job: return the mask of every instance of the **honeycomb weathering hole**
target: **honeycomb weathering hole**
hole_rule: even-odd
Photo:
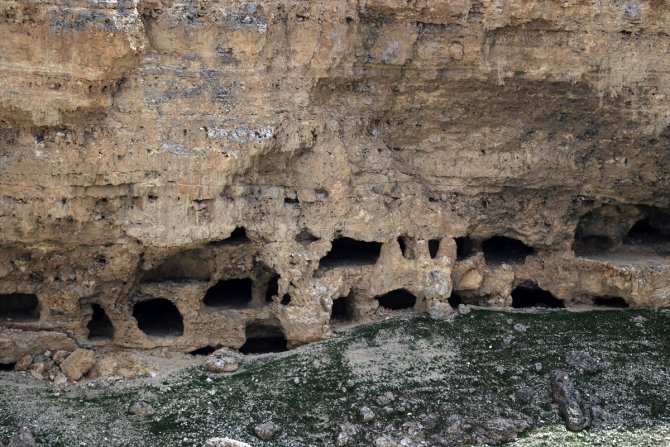
[[[278,326],[259,323],[252,323],[247,326],[245,330],[246,341],[239,351],[244,354],[257,354],[283,352],[288,350],[287,341],[280,327]]]
[[[91,307],[93,311],[91,319],[87,325],[89,333],[88,338],[91,340],[105,340],[112,339],[114,335],[114,326],[103,308],[98,303],[93,303]]]
[[[549,292],[537,287],[519,286],[512,291],[512,307],[515,308],[543,307],[544,308],[565,308],[563,302],[555,297]]]
[[[487,264],[498,265],[504,263],[515,265],[525,262],[526,257],[534,253],[533,248],[516,239],[503,236],[494,236],[482,242],[482,248]]]
[[[279,282],[280,276],[275,274],[270,280],[267,287],[266,292],[265,298],[267,303],[271,303],[274,296],[278,295],[279,291]]]
[[[139,329],[149,336],[182,336],[184,330],[183,319],[177,307],[170,301],[166,299],[160,298],[136,303],[133,308],[133,316],[137,321]]]
[[[32,294],[14,293],[8,294],[0,294],[0,320],[14,321],[19,322],[25,322],[38,321],[40,316],[39,309],[39,302],[36,295]]]
[[[244,278],[240,279],[231,279],[221,280],[207,291],[203,301],[206,306],[211,307],[243,307],[249,305],[252,299],[252,280],[249,278]]]
[[[411,293],[405,289],[397,289],[376,297],[381,307],[392,310],[408,309],[413,308],[416,302],[416,297]]]
[[[332,249],[321,260],[319,264],[319,268],[327,268],[353,266],[374,265],[379,258],[382,244],[378,242],[372,242],[360,241],[346,237],[342,237],[332,241]]]
[[[455,240],[457,248],[457,260],[464,260],[471,256],[475,251],[474,242],[467,235],[462,237],[457,237]]]

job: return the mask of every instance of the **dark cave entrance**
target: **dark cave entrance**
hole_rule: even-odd
[[[190,355],[197,356],[207,356],[213,353],[217,350],[217,348],[210,346],[204,346],[206,347],[199,348],[189,352]]]
[[[39,302],[37,296],[33,294],[13,293],[8,294],[0,294],[0,320],[20,322],[31,322],[38,321],[40,316],[39,307]]]
[[[242,354],[258,354],[284,352],[288,350],[287,341],[280,327],[278,326],[261,323],[251,323],[246,327],[245,332],[246,340],[244,344],[239,350]]]
[[[346,237],[342,237],[332,241],[332,249],[320,260],[319,267],[327,269],[337,267],[372,265],[376,263],[380,255],[382,243],[376,242],[370,242],[360,241]]]
[[[448,299],[448,301],[450,305],[453,309],[457,309],[461,303],[462,304],[463,304],[463,300],[461,296],[457,293],[453,291]]]
[[[439,239],[429,239],[428,244],[429,254],[432,259],[436,259],[439,249],[441,240]]]
[[[0,363],[0,371],[13,371],[16,365],[16,363]]]
[[[340,297],[334,300],[333,301],[331,313],[331,322],[336,321],[351,321],[353,318],[354,302],[352,292],[350,294],[344,297]]]
[[[555,297],[549,292],[535,286],[520,285],[512,291],[512,308],[527,308],[531,307],[552,308],[563,308],[565,307],[563,302]]]
[[[397,289],[376,297],[380,306],[390,310],[400,310],[413,308],[416,303],[416,296],[405,289]]]
[[[211,307],[243,307],[249,305],[252,299],[252,280],[249,278],[243,278],[241,279],[229,279],[220,281],[209,289],[206,294],[203,301],[206,306]]]
[[[614,308],[629,308],[629,305],[623,298],[614,296],[599,296],[594,299],[593,303],[597,306],[607,307]]]
[[[272,303],[274,296],[278,295],[279,291],[279,282],[280,276],[275,274],[270,280],[266,289],[265,299],[267,303]]]
[[[114,327],[110,319],[106,313],[103,307],[96,303],[91,304],[92,311],[93,311],[91,319],[87,325],[88,333],[88,340],[109,340],[113,338],[114,334]]]
[[[522,264],[525,260],[527,256],[534,253],[533,249],[522,242],[516,239],[503,236],[494,236],[482,242],[482,249],[487,264],[494,265],[500,265],[504,263],[512,265]]]
[[[149,336],[182,336],[184,330],[183,319],[178,309],[170,300],[159,298],[136,303],[133,308],[133,316],[137,321],[139,329]]]
[[[670,242],[670,235],[663,233],[660,228],[656,227],[651,219],[647,217],[636,222],[626,235],[623,242],[627,245],[640,245],[642,246],[647,245],[652,246],[656,244],[662,244]]]
[[[458,237],[455,239],[457,248],[457,260],[461,261],[466,259],[473,255],[475,251],[475,247],[474,243],[469,236],[464,236],[462,237]]]

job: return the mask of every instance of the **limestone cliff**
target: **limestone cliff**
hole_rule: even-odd
[[[238,1],[234,0],[4,0],[0,5],[0,311],[0,363],[11,363],[43,341],[43,348],[66,334],[80,344],[110,349],[166,347],[184,352],[206,347],[241,347],[250,339],[293,346],[329,337],[331,322],[382,318],[402,307],[444,315],[458,302],[497,306],[605,304],[666,307],[670,301],[670,5],[664,0],[547,1],[389,0]]]

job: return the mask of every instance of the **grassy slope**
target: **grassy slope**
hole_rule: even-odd
[[[207,437],[226,436],[263,446],[330,446],[344,424],[350,423],[351,445],[368,445],[379,435],[408,439],[411,445],[438,445],[438,439],[463,439],[475,444],[496,431],[488,425],[493,420],[519,421],[537,428],[515,444],[519,446],[582,445],[669,445],[670,415],[670,313],[665,311],[633,310],[628,311],[508,313],[478,310],[449,322],[416,315],[407,315],[337,333],[330,340],[283,354],[249,359],[236,375],[210,375],[193,368],[161,381],[148,380],[96,390],[81,387],[58,397],[40,385],[21,379],[18,386],[9,386],[17,378],[5,372],[0,379],[0,441],[6,440],[19,424],[28,425],[42,446],[104,445],[109,446],[200,446]],[[580,391],[600,400],[605,415],[588,434],[567,434],[548,398],[547,372],[558,367],[568,370]],[[563,352],[572,349],[586,350],[613,364],[610,369],[594,375],[580,375],[563,362]],[[271,420],[283,427],[275,441],[261,443],[253,434],[254,425]],[[156,415],[143,421],[126,413],[129,404],[145,398],[157,409]],[[531,386],[539,392],[528,405],[514,402],[513,393],[521,386]],[[377,414],[374,423],[360,423],[358,411],[365,404]],[[376,402],[377,397],[390,391],[396,399],[385,408]],[[528,327],[525,334],[512,328],[518,322]],[[644,315],[646,322],[637,325],[631,318]]]

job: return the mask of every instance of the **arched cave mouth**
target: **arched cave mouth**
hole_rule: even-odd
[[[87,324],[88,334],[88,339],[94,341],[110,340],[113,339],[115,330],[112,322],[101,305],[95,303],[91,304],[92,311],[93,311],[91,319]]]
[[[32,294],[16,293],[11,293],[7,294],[0,294],[0,320],[16,322],[34,322],[39,320],[40,316],[39,305],[39,301],[36,295]]]
[[[549,308],[564,308],[565,306],[563,302],[555,297],[551,293],[536,286],[522,285],[515,288],[512,292],[512,308],[528,308],[532,307]]]
[[[376,297],[380,306],[386,309],[393,310],[412,309],[416,303],[416,296],[405,289],[397,289]]]
[[[615,296],[599,296],[593,299],[593,303],[595,306],[599,306],[613,308],[628,308],[630,307],[626,300],[621,297]]]
[[[328,269],[338,267],[342,267],[372,265],[376,263],[380,256],[382,244],[378,242],[371,242],[361,241],[346,237],[342,237],[332,241],[332,248],[320,261],[319,268]]]
[[[441,239],[429,239],[428,244],[429,254],[432,259],[436,259],[439,250]]]
[[[653,222],[649,216],[645,218],[637,221],[631,228],[626,235],[623,242],[626,246],[627,245],[653,246],[657,244],[663,244],[670,243],[670,234],[666,234],[658,227]]]
[[[448,297],[448,302],[453,309],[457,309],[461,303],[462,305],[463,303],[463,299],[460,294],[457,293],[453,291],[452,292],[449,298]]]
[[[524,263],[527,256],[531,255],[535,252],[533,248],[516,239],[503,236],[494,236],[482,242],[481,246],[483,251],[486,263],[492,265],[500,265],[504,263],[512,265],[516,265]]]
[[[203,301],[206,306],[211,307],[221,307],[236,308],[248,306],[252,300],[252,290],[253,284],[251,278],[237,278],[233,279],[227,279],[221,280],[207,291]]]
[[[333,302],[331,312],[331,322],[344,322],[353,320],[354,302],[353,294],[351,292],[349,295],[337,298]]]
[[[263,323],[250,323],[245,330],[246,341],[239,350],[242,354],[258,354],[284,352],[288,350],[287,341],[280,326]]]
[[[133,306],[133,316],[137,321],[139,329],[147,335],[152,336],[167,336],[174,337],[183,335],[184,329],[183,320],[182,316],[176,306],[169,300],[161,298],[138,302]]]
[[[232,245],[243,244],[251,241],[250,240],[244,227],[236,227],[233,231],[228,238],[221,240],[216,241],[212,241],[209,245],[214,246],[219,246]]]

